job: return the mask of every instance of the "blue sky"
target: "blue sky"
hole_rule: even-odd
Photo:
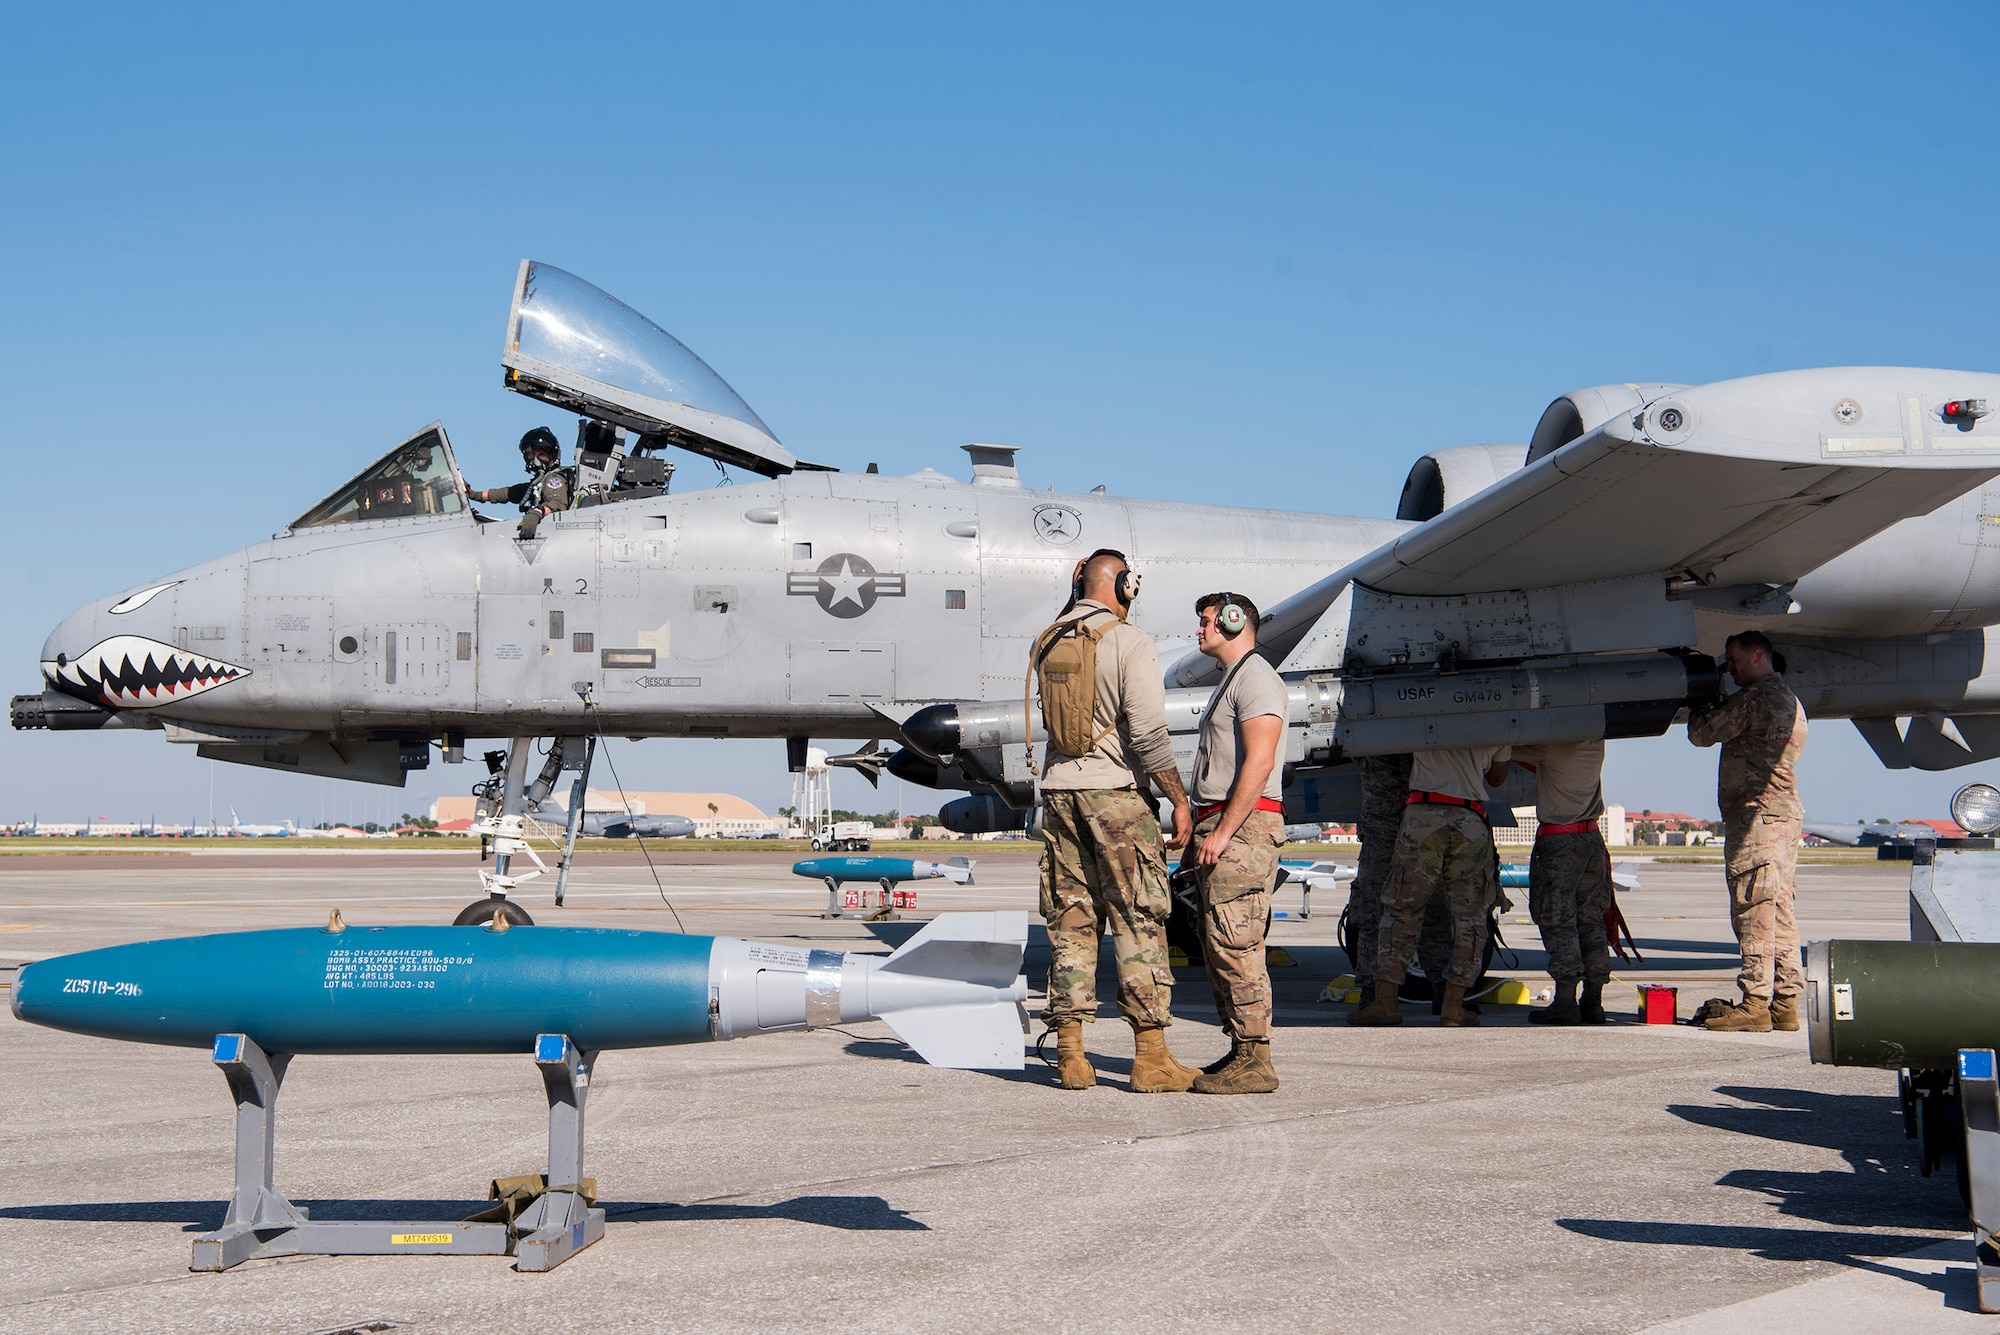
[[[2,549],[17,586],[0,637],[1,688],[30,691],[45,632],[76,603],[263,537],[401,436],[442,417],[474,479],[514,474],[513,438],[548,414],[499,389],[497,355],[512,272],[524,254],[572,269],[644,310],[705,356],[799,455],[851,467],[963,469],[962,442],[1013,442],[1031,485],[1386,515],[1415,457],[1446,444],[1524,440],[1544,404],[1568,388],[1625,380],[1703,381],[1810,364],[1891,363],[1994,369],[1995,99],[1983,69],[2000,25],[1992,6],[951,7],[746,6],[530,7],[20,11],[0,52],[0,243],[11,263],[0,327],[0,433],[16,475]],[[150,737],[0,733],[0,818],[205,814],[208,784],[247,820],[394,813],[471,783],[469,771],[436,768],[388,794],[203,763]],[[1885,774],[1842,722],[1825,722],[1807,750],[1807,804],[1821,817],[1931,815],[1968,775]],[[618,763],[632,787],[731,788],[773,806],[789,791],[777,742],[625,744]],[[1712,807],[1713,759],[1676,735],[1613,747],[1609,796],[1635,807]],[[838,800],[874,804],[857,780]]]

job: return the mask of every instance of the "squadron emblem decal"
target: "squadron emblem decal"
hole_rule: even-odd
[[[1081,534],[1082,518],[1078,512],[1068,506],[1057,504],[1047,504],[1034,508],[1033,517],[1035,535],[1042,542],[1053,545],[1066,545],[1075,541]]]
[[[841,552],[829,556],[812,572],[793,572],[787,576],[787,593],[791,596],[813,596],[823,610],[837,618],[850,619],[865,615],[882,597],[904,597],[906,580],[903,575],[877,572],[870,562],[857,554]]]

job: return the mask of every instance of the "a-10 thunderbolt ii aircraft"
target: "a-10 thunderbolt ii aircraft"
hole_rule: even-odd
[[[1657,734],[1720,687],[1712,656],[1730,631],[1762,627],[1789,658],[1788,679],[1814,718],[1851,717],[1886,765],[1939,769],[2000,755],[2000,487],[2000,376],[1891,367],[1804,370],[1703,385],[1621,384],[1568,393],[1550,404],[1527,445],[1444,448],[1414,462],[1395,520],[1258,510],[1028,488],[1008,447],[970,445],[972,479],[843,471],[799,460],[707,364],[641,314],[563,270],[522,262],[501,348],[506,386],[578,415],[578,502],[529,538],[474,511],[443,426],[426,426],[259,544],[90,602],[57,626],[42,652],[43,692],[14,699],[16,727],[148,729],[218,760],[391,784],[476,737],[511,739],[481,832],[508,843],[587,743],[599,737],[786,737],[798,767],[809,738],[897,739],[891,770],[906,780],[973,795],[944,808],[959,829],[1021,828],[1035,799],[1022,681],[1029,638],[1061,608],[1075,562],[1099,547],[1123,551],[1145,582],[1130,618],[1158,641],[1183,760],[1215,672],[1192,645],[1193,598],[1226,587],[1264,607],[1258,640],[1293,688],[1284,774],[1288,822],[1352,817],[1354,756],[1430,747]],[[752,484],[669,495],[671,446],[762,475]],[[531,752],[547,737],[547,761],[530,781]],[[488,890],[510,888],[504,856]]]

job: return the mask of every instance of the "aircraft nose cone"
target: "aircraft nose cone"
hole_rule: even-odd
[[[177,606],[198,590],[211,601],[224,592],[225,582],[201,578],[206,570],[142,586],[85,606],[64,619],[45,641],[40,666],[45,680],[55,691],[112,711],[177,703],[249,676],[250,669],[210,653],[206,642],[191,648],[175,628]]]
[[[50,632],[41,651],[40,662],[44,675],[52,684],[56,683],[60,671],[91,647],[99,638],[96,623],[103,604],[88,605],[67,616]]]

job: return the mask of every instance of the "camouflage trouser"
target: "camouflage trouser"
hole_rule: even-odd
[[[1400,986],[1420,934],[1425,906],[1441,895],[1450,916],[1453,949],[1441,976],[1443,982],[1468,986],[1478,979],[1483,959],[1490,909],[1498,897],[1492,836],[1484,820],[1465,807],[1426,803],[1405,808],[1388,882],[1384,889],[1375,979]]]
[[[1044,790],[1041,904],[1052,952],[1044,1019],[1051,1025],[1068,1018],[1094,1019],[1097,1010],[1095,983],[1102,932],[1109,925],[1119,978],[1118,1005],[1123,1016],[1142,1026],[1170,1025],[1171,973],[1164,930],[1169,903],[1162,839],[1152,802],[1132,788],[1095,790]]]
[[[1203,944],[1207,974],[1224,1032],[1233,1039],[1269,1041],[1271,1034],[1271,1000],[1264,945],[1270,921],[1272,888],[1285,835],[1280,813],[1254,810],[1232,838],[1218,864],[1198,874]],[[1198,822],[1189,846],[1194,847],[1220,824],[1221,812]]]
[[[1613,899],[1607,852],[1601,834],[1595,831],[1548,835],[1536,838],[1530,862],[1530,911],[1547,951],[1550,976],[1559,983],[1609,978],[1610,954],[1604,919]]]
[[[1361,777],[1362,805],[1358,831],[1361,842],[1355,879],[1351,882],[1347,913],[1355,942],[1352,960],[1357,978],[1365,983],[1377,974],[1378,930],[1382,916],[1382,891],[1394,859],[1395,846],[1407,796],[1413,756],[1406,754],[1361,757],[1356,761]],[[1416,955],[1427,977],[1438,978],[1447,968],[1453,949],[1450,913],[1440,896],[1426,906]]]
[[[1802,818],[1795,814],[1751,811],[1725,814],[1725,857],[1731,904],[1731,919],[1743,959],[1738,981],[1745,998],[1795,997],[1803,988],[1795,913],[1797,851],[1802,833]]]

